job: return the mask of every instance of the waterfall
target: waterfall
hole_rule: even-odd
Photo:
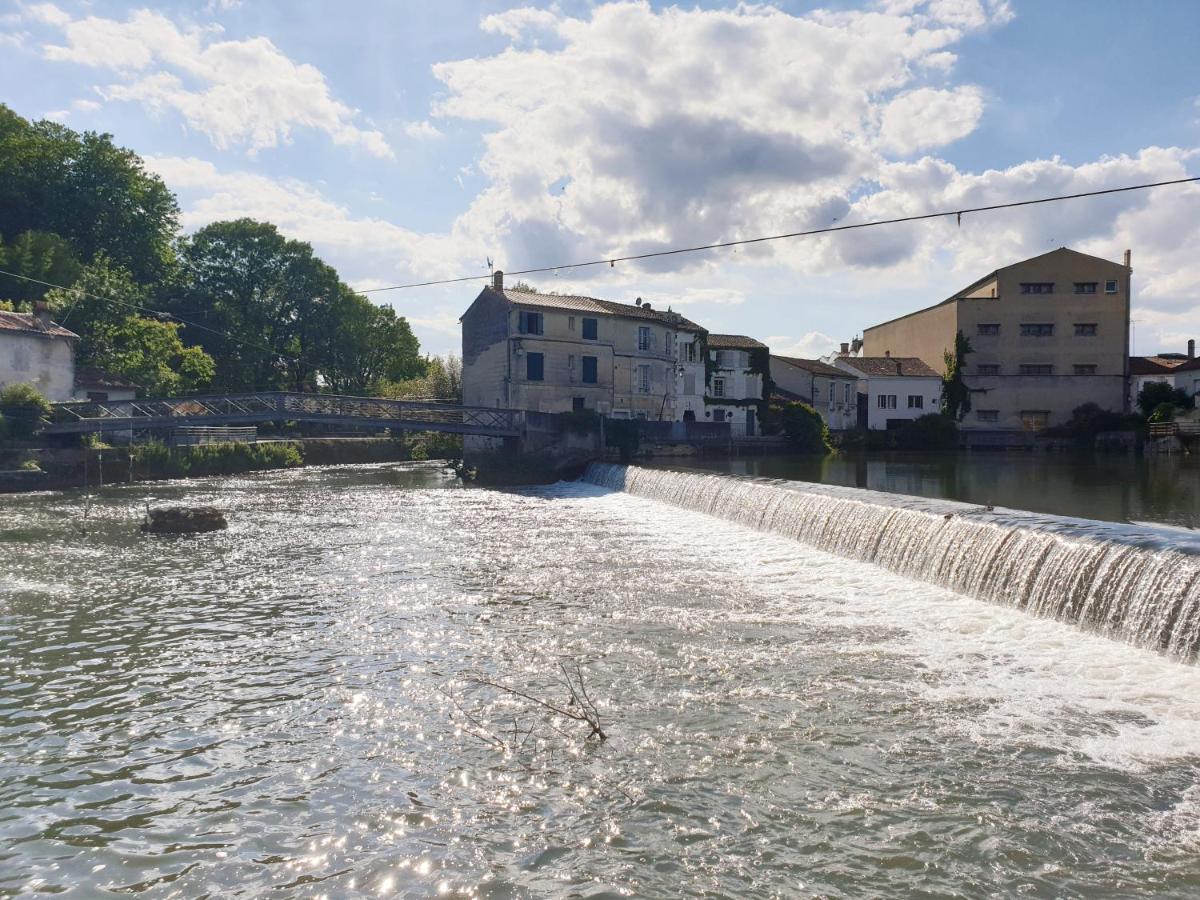
[[[583,477],[587,482],[700,512],[796,540],[831,553],[874,564],[902,576],[935,584],[978,599],[1022,609],[1032,614],[1071,622],[1091,630],[1191,661],[1200,649],[1200,539],[1163,529],[1091,521],[824,485],[593,463]]]

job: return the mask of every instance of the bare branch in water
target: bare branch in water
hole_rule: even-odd
[[[601,742],[607,740],[598,709],[587,691],[581,666],[577,662],[572,670],[560,663],[561,682],[569,694],[566,706],[533,695],[523,690],[484,676],[468,676],[465,680],[476,685],[489,687],[522,699],[564,718],[584,723],[590,728],[587,739],[594,737]]]

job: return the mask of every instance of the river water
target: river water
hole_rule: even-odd
[[[120,487],[102,492],[88,507],[74,493],[0,497],[0,896],[74,889],[73,897],[135,892],[148,897],[565,896],[1195,896],[1200,890],[1200,670],[1004,606],[988,604],[693,511],[583,483],[507,491],[463,488],[431,465],[306,469],[241,478]],[[143,537],[135,529],[145,503],[183,499],[225,507],[229,531],[187,538]],[[610,739],[586,741],[587,728],[484,681],[560,705],[568,702],[557,667],[579,665]]]

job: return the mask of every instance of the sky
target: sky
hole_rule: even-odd
[[[555,2],[214,0],[147,5],[110,0],[0,1],[0,99],[22,115],[104,132],[138,152],[180,198],[184,230],[242,215],[273,222],[288,236],[307,241],[359,290],[488,272],[488,260],[509,271],[685,246],[1200,175],[1200,4],[1192,0],[889,0],[753,3]],[[750,334],[786,355],[819,356],[876,323],[937,302],[998,267],[1065,245],[1112,260],[1134,251],[1134,352],[1182,351],[1188,337],[1200,337],[1200,186],[1186,186],[880,228],[528,277],[537,289],[670,306],[712,331]],[[408,318],[426,351],[442,354],[459,349],[458,319],[481,285],[465,284],[371,293]]]

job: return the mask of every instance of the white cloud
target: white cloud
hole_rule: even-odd
[[[949,90],[922,88],[903,93],[891,101],[882,111],[881,140],[885,149],[904,156],[927,148],[944,146],[969,134],[974,130],[983,113],[982,93],[978,88],[967,86]]]
[[[289,142],[294,129],[304,128],[324,132],[338,145],[356,146],[373,156],[390,159],[394,154],[381,132],[357,125],[358,113],[334,97],[324,75],[312,65],[293,62],[265,36],[239,41],[219,39],[220,28],[180,27],[160,13],[145,9],[134,12],[124,21],[93,16],[75,19],[51,4],[42,4],[29,10],[35,19],[63,30],[64,44],[47,44],[42,51],[48,59],[113,70],[123,79],[100,89],[106,99],[141,103],[154,114],[174,110],[190,127],[206,135],[218,149],[245,144],[252,152]]]
[[[404,129],[406,134],[410,137],[417,139],[435,139],[443,136],[442,132],[435,126],[427,120],[411,122],[405,124]]]
[[[790,335],[778,335],[767,337],[764,341],[768,346],[772,354],[807,359],[816,359],[839,348],[839,340],[819,331],[810,331],[797,338]]]

